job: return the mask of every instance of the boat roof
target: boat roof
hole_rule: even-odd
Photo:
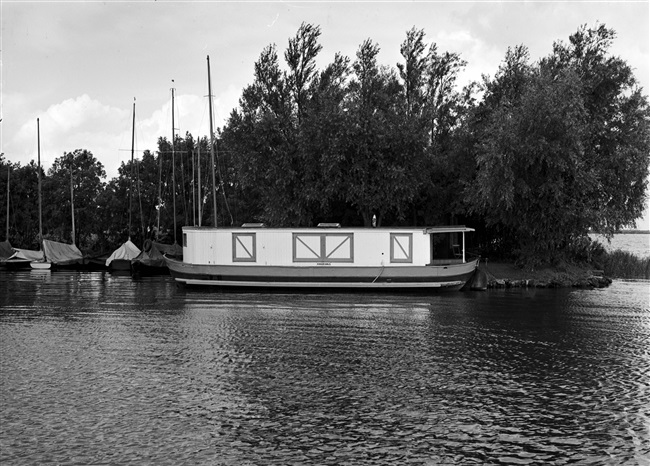
[[[476,231],[474,229],[463,225],[438,226],[422,227],[379,227],[375,228],[367,227],[342,227],[338,224],[321,224],[315,227],[297,227],[293,228],[279,227],[268,227],[263,224],[257,223],[253,224],[244,224],[239,227],[189,226],[183,226],[183,231],[203,231],[208,230],[231,231],[271,230],[274,231],[295,231],[299,232],[312,231],[335,230],[345,232],[377,230],[382,231],[396,231],[400,230],[409,231],[421,231],[425,234],[447,233],[470,232]]]

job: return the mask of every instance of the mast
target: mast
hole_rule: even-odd
[[[201,188],[201,166],[200,149],[201,139],[199,136],[197,139],[197,189],[198,219],[198,225],[200,228],[202,221],[202,216],[203,198]]]
[[[129,241],[131,240],[132,220],[132,208],[133,186],[134,164],[134,147],[135,125],[135,97],[134,99],[133,108],[132,131],[132,137],[131,160],[131,172],[129,188],[129,222],[128,237]]]
[[[75,237],[75,222],[74,201],[73,178],[73,172],[72,163],[71,161],[70,170],[70,193],[71,199],[72,227],[71,236],[72,244],[74,245],[76,244]]]
[[[136,179],[138,199],[139,209],[140,215],[141,231],[143,242],[146,236],[146,232],[144,224],[142,201],[141,186],[142,184],[140,180],[139,175],[140,162],[136,160]]]
[[[175,135],[174,112],[174,88],[171,88],[171,101],[172,107],[171,111],[172,119],[172,139],[171,143],[172,161],[172,180],[173,202],[173,214],[174,236],[174,244],[177,244],[176,223],[176,197],[175,174]]]
[[[139,208],[140,216],[141,230],[142,240],[144,241],[145,236],[145,232],[143,215],[142,204],[141,187],[141,183],[139,177],[139,162],[135,161],[136,180],[138,199]],[[135,148],[134,150],[135,128],[135,103],[136,99],[134,96],[133,111],[132,138],[132,147],[131,151],[132,165],[134,162],[134,156]]]
[[[6,227],[6,241],[9,241],[9,229],[10,221],[9,223],[10,205],[10,166],[8,166],[7,171],[7,206]]]
[[[39,243],[42,249],[43,236],[42,221],[42,205],[41,182],[41,177],[40,144],[40,121],[37,117],[37,141],[38,163],[37,173],[38,181],[38,200],[39,222]]]
[[[209,56],[207,56],[208,76],[208,83],[210,123],[210,141],[211,163],[212,176],[213,190],[213,210],[214,222],[213,224],[216,228],[217,224],[217,208],[216,191],[217,189],[215,175],[215,157],[214,148],[215,144],[214,141],[213,120],[212,99],[211,86],[210,67]]]
[[[157,225],[155,237],[155,241],[157,242],[159,241],[160,227],[160,212],[162,208],[162,185],[163,153],[159,152],[158,156],[159,160],[159,170],[158,191],[157,214]]]
[[[193,225],[196,226],[196,193],[195,176],[196,172],[195,163],[195,157],[194,152],[192,149],[190,152],[191,156],[192,182],[191,180],[192,190],[192,197],[191,204],[193,220]]]

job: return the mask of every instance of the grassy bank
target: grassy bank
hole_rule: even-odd
[[[492,288],[513,287],[536,287],[541,288],[572,287],[591,288],[607,286],[611,283],[611,279],[650,279],[650,257],[642,258],[620,249],[609,252],[598,242],[590,242],[568,254],[575,258],[558,264],[532,268],[519,267],[510,261],[491,261],[483,259],[479,267],[485,272],[488,278],[488,287]]]
[[[602,257],[604,273],[608,276],[614,278],[637,279],[650,279],[650,258],[640,258],[631,253],[620,250],[616,250],[607,253]]]

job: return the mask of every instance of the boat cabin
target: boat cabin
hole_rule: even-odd
[[[183,262],[193,264],[217,265],[298,266],[425,266],[459,264],[467,262],[465,251],[465,233],[475,230],[464,226],[405,228],[342,228],[337,224],[323,224],[315,228],[267,228],[262,224],[245,224],[240,228],[183,227]]]

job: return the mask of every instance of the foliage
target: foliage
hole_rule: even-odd
[[[592,177],[590,188],[585,194],[592,201],[583,207],[582,217],[587,226],[608,236],[626,226],[633,226],[635,220],[643,214],[650,158],[650,110],[646,96],[643,96],[630,66],[620,58],[608,55],[608,51],[615,37],[615,32],[604,25],[599,25],[593,29],[583,26],[569,38],[569,44],[558,42],[554,45],[553,55],[541,62],[541,67],[556,75],[570,69],[580,77],[583,104],[587,114],[583,158],[585,169]]]
[[[255,220],[261,220],[273,224],[290,223],[290,219],[303,218],[304,211],[296,192],[302,166],[296,152],[296,134],[291,105],[291,94],[284,75],[280,70],[277,53],[274,46],[269,46],[263,51],[259,60],[255,65],[256,82],[244,90],[240,103],[241,112],[233,111],[223,135],[226,150],[236,153],[235,167],[240,177],[241,189],[254,199],[263,200]]]
[[[13,164],[0,157],[0,180],[2,180],[2,189],[0,196],[2,215],[0,216],[3,220],[2,227],[3,234],[13,247],[28,249],[39,249],[38,239],[39,227],[38,220],[37,165],[34,161],[23,167],[18,164]],[[9,187],[9,211],[7,211],[7,183]],[[9,221],[9,233],[6,233],[7,217]]]
[[[572,46],[556,45],[554,55],[534,66],[529,64],[527,50],[522,47],[508,51],[505,61],[494,79],[485,83],[485,98],[477,108],[475,119],[476,182],[466,188],[466,197],[470,211],[484,218],[488,226],[502,231],[501,237],[510,239],[504,246],[511,249],[525,261],[549,262],[557,259],[572,242],[586,234],[590,228],[611,234],[618,228],[629,224],[641,214],[648,171],[648,104],[637,90],[631,90],[634,80],[626,65],[618,59],[607,58],[605,52],[612,33],[603,27],[596,30],[581,30],[571,37]]]
[[[325,220],[370,224],[373,215],[377,216],[380,225],[385,216],[393,222],[403,222],[409,214],[416,211],[415,202],[428,205],[431,199],[430,189],[440,150],[449,139],[452,127],[457,124],[457,96],[452,90],[457,72],[464,64],[456,54],[437,55],[435,45],[425,54],[424,31],[410,30],[402,47],[405,63],[399,65],[400,76],[392,69],[378,64],[379,46],[368,39],[359,46],[354,62],[338,54],[322,72],[316,72],[315,60],[321,48],[317,41],[321,29],[304,23],[283,54],[289,70],[282,72],[275,45],[265,48],[255,66],[255,82],[244,90],[237,110],[233,111],[222,135],[226,150],[233,155],[233,165],[238,181],[238,197],[253,200],[249,210],[251,219],[278,225],[309,225]]]
[[[635,279],[650,279],[650,258],[640,258],[628,252],[620,250],[616,250],[605,254],[603,269],[606,276],[614,278]]]
[[[43,220],[44,236],[62,242],[72,242],[74,237],[75,243],[85,248],[90,248],[99,232],[96,228],[99,224],[99,212],[95,203],[98,193],[102,191],[104,186],[102,181],[106,176],[103,166],[93,155],[89,150],[78,149],[70,153],[66,152],[54,161],[42,183],[43,195]],[[74,236],[72,231],[72,206],[74,202],[75,229]]]
[[[466,217],[467,213],[460,195],[464,185],[474,174],[474,155],[472,151],[465,148],[467,134],[462,124],[468,117],[468,113],[473,103],[471,96],[475,85],[471,84],[460,92],[456,91],[456,81],[459,73],[467,63],[458,54],[447,52],[439,53],[435,43],[430,46],[427,58],[424,84],[424,112],[422,116],[428,141],[426,152],[426,181],[421,188],[415,208],[418,214],[414,218],[420,218],[424,224],[438,224],[455,223],[458,216]]]
[[[394,73],[378,66],[376,58],[380,48],[368,40],[363,43],[357,53],[357,60],[353,63],[354,75],[349,87],[351,128],[345,150],[345,174],[346,200],[356,207],[363,218],[365,226],[370,225],[373,214],[377,216],[379,226],[386,213],[394,212],[401,218],[404,214],[404,209],[413,198],[419,186],[423,155],[421,143],[404,117],[401,104],[401,87]]]
[[[322,221],[368,226],[376,215],[379,225],[467,223],[475,228],[483,254],[515,257],[529,266],[571,258],[605,263],[603,252],[584,240],[591,229],[609,235],[640,217],[644,205],[650,161],[650,108],[628,64],[608,52],[616,34],[604,26],[582,27],[565,42],[556,42],[550,55],[533,64],[524,45],[509,48],[496,75],[457,90],[457,78],[467,63],[456,53],[439,51],[436,43],[427,43],[424,30],[410,28],[400,48],[402,58],[395,68],[379,64],[379,45],[369,39],[361,43],[353,59],[338,54],[322,69],[318,69],[321,29],[304,22],[281,54],[273,43],[263,49],[254,66],[253,82],[243,89],[239,104],[214,139],[175,135],[172,141],[160,136],[155,153],[147,151],[120,166],[117,177],[105,183],[104,168],[87,149],[63,154],[43,178],[45,235],[63,241],[71,241],[70,181],[72,176],[75,211],[75,239],[84,250],[110,251],[130,237],[137,245],[149,237],[167,243],[178,241],[183,225],[230,225],[256,221],[279,226],[310,226]],[[8,236],[14,246],[38,248],[37,166],[12,164],[0,153],[0,202],[6,207],[8,173],[11,181]],[[211,150],[217,155],[213,168]]]

